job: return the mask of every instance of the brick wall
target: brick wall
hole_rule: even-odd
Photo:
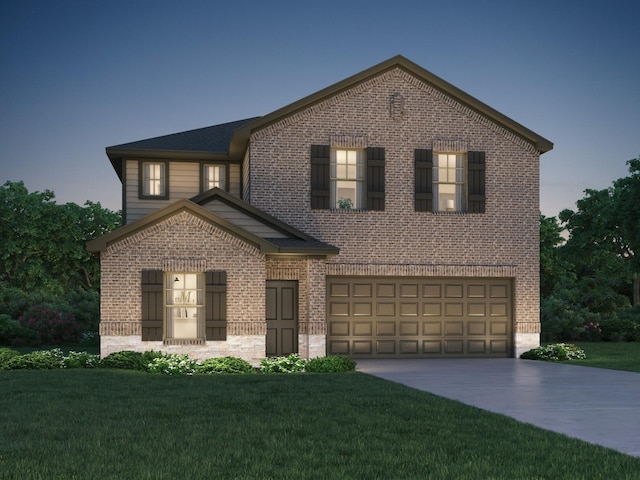
[[[329,261],[328,269],[359,265],[363,270],[375,266],[379,275],[410,275],[416,268],[426,274],[432,269],[442,268],[453,276],[507,276],[515,279],[515,338],[526,338],[530,344],[539,332],[539,269],[538,265],[539,155],[532,145],[400,69],[396,68],[252,134],[250,157],[251,204],[318,238],[340,248],[340,254]],[[368,146],[386,148],[386,203],[384,211],[366,212],[315,210],[310,209],[310,145],[315,144],[331,144],[332,138],[365,138]],[[414,211],[414,149],[431,148],[440,144],[466,145],[469,150],[485,151],[486,157],[486,214],[438,214]],[[414,270],[401,270],[406,266],[413,266]]]
[[[256,248],[221,230],[189,212],[183,211],[109,246],[101,255],[101,355],[120,349],[122,345],[141,350],[152,349],[175,352],[195,352],[201,357],[205,358],[230,354],[229,349],[230,342],[237,346],[238,354],[251,361],[264,357],[266,328],[264,316],[265,306],[265,281],[266,277],[265,258]],[[157,269],[167,271],[175,268],[184,271],[223,270],[227,272],[227,342],[206,342],[205,346],[195,348],[191,346],[163,346],[162,342],[141,342],[141,270],[146,269]],[[244,337],[247,345],[241,345]]]

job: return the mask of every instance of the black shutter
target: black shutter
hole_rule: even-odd
[[[371,147],[366,149],[366,210],[372,210],[383,211],[385,208],[385,149],[382,147]]]
[[[160,270],[142,270],[142,341],[163,341],[163,313],[164,309],[163,294],[163,272]]]
[[[330,145],[311,145],[311,209],[330,209]]]
[[[468,213],[485,213],[486,196],[485,191],[485,152],[475,151],[470,151],[467,153],[468,165]]]
[[[433,212],[433,157],[432,150],[422,149],[417,149],[414,151],[415,169],[415,192],[414,196],[415,202],[415,211],[424,212]]]
[[[221,341],[226,340],[227,331],[226,324],[226,271],[206,271],[205,311],[206,309],[205,318],[206,319],[205,332],[206,340]]]

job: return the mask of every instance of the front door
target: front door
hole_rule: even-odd
[[[292,353],[298,353],[298,281],[267,281],[266,290],[266,320],[267,324],[266,351],[266,356],[287,356]]]

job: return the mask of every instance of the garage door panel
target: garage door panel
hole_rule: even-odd
[[[467,335],[474,336],[482,336],[486,335],[487,330],[487,326],[486,322],[482,321],[467,321]]]
[[[373,336],[373,322],[371,321],[365,322],[360,321],[356,322],[353,322],[353,336]]]
[[[396,335],[396,321],[377,321],[376,324],[376,332],[378,336],[392,336]]]
[[[334,321],[329,322],[329,336],[349,336],[350,327],[350,323],[347,321]]]
[[[396,355],[396,340],[378,340],[376,343],[376,351],[378,354],[389,355]]]
[[[406,321],[401,321],[399,324],[399,336],[413,336],[415,337],[419,335],[419,321],[410,322]]]
[[[405,302],[401,302],[400,305],[400,313],[399,311],[400,316],[406,316],[404,317],[411,316],[415,317],[419,315],[418,314],[419,307],[418,303],[412,302],[411,303]]]
[[[401,340],[399,343],[399,348],[400,354],[407,355],[415,355],[419,353],[419,344],[418,340]]]
[[[382,356],[388,357],[489,356],[510,356],[512,348],[512,285],[510,279],[490,278],[397,278],[329,277],[327,293],[328,327],[327,348],[328,354],[342,354],[357,357],[369,357]]]

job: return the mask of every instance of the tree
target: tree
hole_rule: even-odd
[[[565,242],[562,236],[563,227],[559,224],[557,217],[546,217],[540,214],[540,289],[541,297],[545,297],[551,294],[558,283],[567,276],[571,269],[571,264],[562,257],[559,247]]]
[[[579,279],[586,278],[596,279],[602,288],[608,287],[624,292],[625,286],[632,285],[634,304],[640,303],[640,260],[636,254],[640,249],[640,158],[627,162],[631,175],[615,181],[612,187],[602,190],[586,189],[584,198],[578,201],[576,211],[565,210],[560,213],[559,217],[569,232],[569,238],[563,249],[565,258],[570,258],[575,267],[575,272]]]
[[[121,222],[121,214],[103,209],[99,203],[86,202],[84,208],[72,203],[57,205],[54,200],[55,194],[51,191],[29,193],[23,182],[6,182],[0,190],[0,281],[24,291],[37,290],[52,294],[61,294],[77,288],[97,290],[99,285],[99,259],[86,251],[86,242],[118,227]]]

